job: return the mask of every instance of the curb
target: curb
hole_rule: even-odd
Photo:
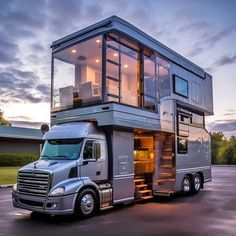
[[[0,185],[0,189],[6,188],[10,188],[13,187],[13,184],[7,184],[5,185]]]

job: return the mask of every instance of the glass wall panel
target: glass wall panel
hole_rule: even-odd
[[[100,103],[102,99],[101,95],[102,77],[101,79],[102,71],[102,36],[98,36],[98,37],[82,42],[58,52],[53,55],[54,64],[53,69],[53,88],[52,109],[66,109],[80,106],[89,104]]]
[[[130,48],[123,45],[115,40],[119,41],[119,37],[115,39],[107,37],[106,54],[106,101],[114,101],[123,103],[135,106],[138,106],[138,81],[139,57],[138,53],[134,50]]]
[[[155,62],[155,58],[154,56],[150,57],[146,57],[145,55],[144,60],[144,108],[151,110],[155,110],[156,98],[156,73]]]
[[[164,96],[168,96],[171,94],[170,87],[169,64],[168,62],[164,60],[153,52],[151,55],[150,50],[145,57],[144,55],[144,108],[152,110],[157,111],[157,107],[156,105],[159,99]]]
[[[122,45],[121,46],[121,102],[127,104],[135,106],[138,106],[138,92],[137,94],[138,88],[138,53],[135,51]]]
[[[157,82],[158,92],[160,98],[166,96],[170,96],[171,93],[170,88],[170,82],[169,69],[163,66],[158,64],[157,66],[158,68],[158,78],[159,78]]]
[[[107,101],[110,101],[119,102],[120,98],[120,59],[119,44],[111,39],[108,38],[106,48],[106,91]]]

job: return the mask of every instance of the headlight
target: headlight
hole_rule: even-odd
[[[16,182],[13,186],[13,191],[17,191],[17,184]]]
[[[65,190],[65,188],[63,187],[59,187],[55,189],[51,192],[50,196],[60,196],[64,194]]]

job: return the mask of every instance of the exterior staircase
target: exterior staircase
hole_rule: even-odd
[[[170,134],[165,134],[167,135],[164,135],[161,149],[160,158],[158,161],[158,175],[155,181],[156,189],[155,187],[154,195],[163,196],[169,196],[174,193],[175,175],[175,166],[174,147],[175,149],[174,142],[174,135]]]
[[[153,191],[149,189],[149,185],[146,183],[146,179],[143,177],[138,177],[134,179],[135,185],[135,199],[138,200],[145,200],[153,198],[152,192]]]

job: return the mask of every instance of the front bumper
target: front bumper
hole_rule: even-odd
[[[28,210],[38,212],[49,214],[58,215],[73,214],[74,212],[74,208],[75,202],[77,195],[76,193],[68,195],[56,197],[49,197],[43,198],[19,194],[16,192],[12,192],[12,196],[13,206],[19,208]]]

